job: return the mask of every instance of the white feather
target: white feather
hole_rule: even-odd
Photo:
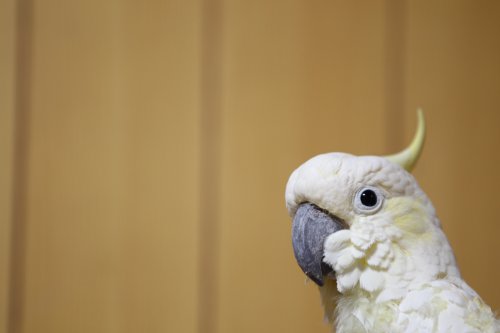
[[[335,327],[337,333],[348,332],[439,332],[500,332],[500,324],[491,310],[471,288],[461,279],[452,250],[441,228],[433,206],[413,177],[399,166],[383,158],[372,156],[355,156],[337,153],[318,156],[306,162],[293,173],[287,185],[286,202],[289,213],[293,216],[299,204],[306,201],[316,204],[347,223],[350,228],[330,234],[325,241],[324,261],[334,268],[339,296],[331,286],[322,290],[326,310],[331,311],[332,300],[337,299]],[[381,208],[371,213],[361,212],[354,205],[355,193],[364,186],[376,187],[383,195]]]

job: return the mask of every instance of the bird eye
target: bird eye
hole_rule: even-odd
[[[367,190],[363,190],[360,195],[360,200],[363,205],[368,207],[372,207],[376,205],[378,201],[376,193],[373,190],[369,189],[365,189]]]
[[[373,213],[377,211],[381,206],[384,198],[382,192],[376,188],[372,187],[364,187],[357,191],[354,201],[354,205],[357,210],[361,213]]]

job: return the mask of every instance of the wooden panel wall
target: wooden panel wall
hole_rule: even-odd
[[[465,277],[495,309],[500,308],[500,295],[496,287],[499,275],[495,237],[500,232],[494,210],[500,178],[496,173],[500,96],[499,6],[489,1],[405,2],[390,0],[375,2],[304,1],[112,1],[50,0],[43,2],[0,0],[1,47],[13,51],[1,57],[0,96],[0,188],[0,268],[7,272],[0,279],[0,332],[310,332],[327,332],[316,287],[306,280],[294,261],[290,241],[290,222],[284,206],[284,188],[290,172],[307,158],[326,151],[345,151],[357,154],[387,154],[403,147],[413,135],[416,107],[424,107],[429,127],[427,146],[415,174],[436,205]]]
[[[407,10],[406,75],[407,94],[406,109],[410,113],[415,106],[420,105],[425,109],[428,123],[428,137],[427,144],[416,174],[435,205],[445,230],[453,247],[464,278],[494,309],[500,309],[500,290],[494,286],[500,281],[500,270],[497,265],[500,252],[497,246],[497,238],[500,232],[498,215],[495,208],[500,198],[500,193],[496,190],[500,185],[498,166],[500,159],[500,130],[500,3],[493,1],[445,1],[440,3],[428,2],[409,2]]]
[[[227,2],[224,12],[224,48],[221,160],[221,187],[219,253],[219,288],[218,324],[213,332],[329,332],[329,327],[325,325],[316,287],[311,283],[307,284],[291,253],[290,222],[285,210],[283,193],[288,177],[295,167],[314,154],[334,149],[368,153],[372,149],[381,151],[385,141],[384,130],[385,73],[384,69],[385,7],[374,3],[367,6],[326,2],[286,1],[254,1],[250,2]],[[372,133],[380,133],[369,140],[365,137],[368,127]]]
[[[13,145],[14,139],[15,79],[15,62],[16,32],[15,5],[14,1],[6,1],[0,1],[0,115],[0,273],[0,332],[3,333],[7,332],[7,325],[9,297],[9,274],[11,237],[12,199],[13,194],[12,189],[13,168],[14,160],[14,152]]]
[[[25,173],[19,175],[19,182],[26,185],[21,206],[23,210],[13,222],[17,231],[12,258],[16,263],[11,276],[12,294],[15,304],[11,309],[9,332],[194,332],[197,326],[198,226],[200,94],[199,90],[201,15],[199,3],[179,1],[139,3],[133,2],[53,1],[31,3],[33,26],[30,53],[20,56],[31,71],[22,73],[27,108],[22,108],[26,140]]]

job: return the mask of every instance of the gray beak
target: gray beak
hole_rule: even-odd
[[[337,231],[345,228],[344,223],[340,220],[329,214],[315,205],[308,203],[304,203],[299,206],[296,212],[293,222],[292,229],[292,241],[295,257],[299,265],[305,274],[319,286],[324,286],[323,277],[333,271],[330,266],[323,262],[324,250],[324,244],[326,237]]]

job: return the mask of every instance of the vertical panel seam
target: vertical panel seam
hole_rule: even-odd
[[[27,176],[29,145],[29,123],[31,88],[33,25],[33,0],[18,0],[16,10],[16,37],[15,41],[16,63],[15,73],[14,138],[12,196],[11,237],[9,272],[9,303],[7,329],[9,333],[17,333],[22,331],[24,318],[25,275],[26,239],[26,224]]]
[[[405,110],[404,112],[406,97],[406,73],[405,69],[406,59],[406,26],[407,20],[406,1],[394,0],[387,0],[386,5],[386,41],[385,45],[386,59],[385,67],[386,77],[386,115],[387,113],[386,148],[390,154],[402,149],[404,145],[405,133]]]
[[[221,92],[222,86],[222,0],[203,0],[202,5],[202,26],[201,83],[201,178],[200,203],[198,273],[198,333],[213,333],[217,331],[217,320],[219,296],[218,291],[218,277],[219,259],[218,242],[220,229],[219,220],[220,186],[220,166],[221,148],[220,141],[222,96]]]

